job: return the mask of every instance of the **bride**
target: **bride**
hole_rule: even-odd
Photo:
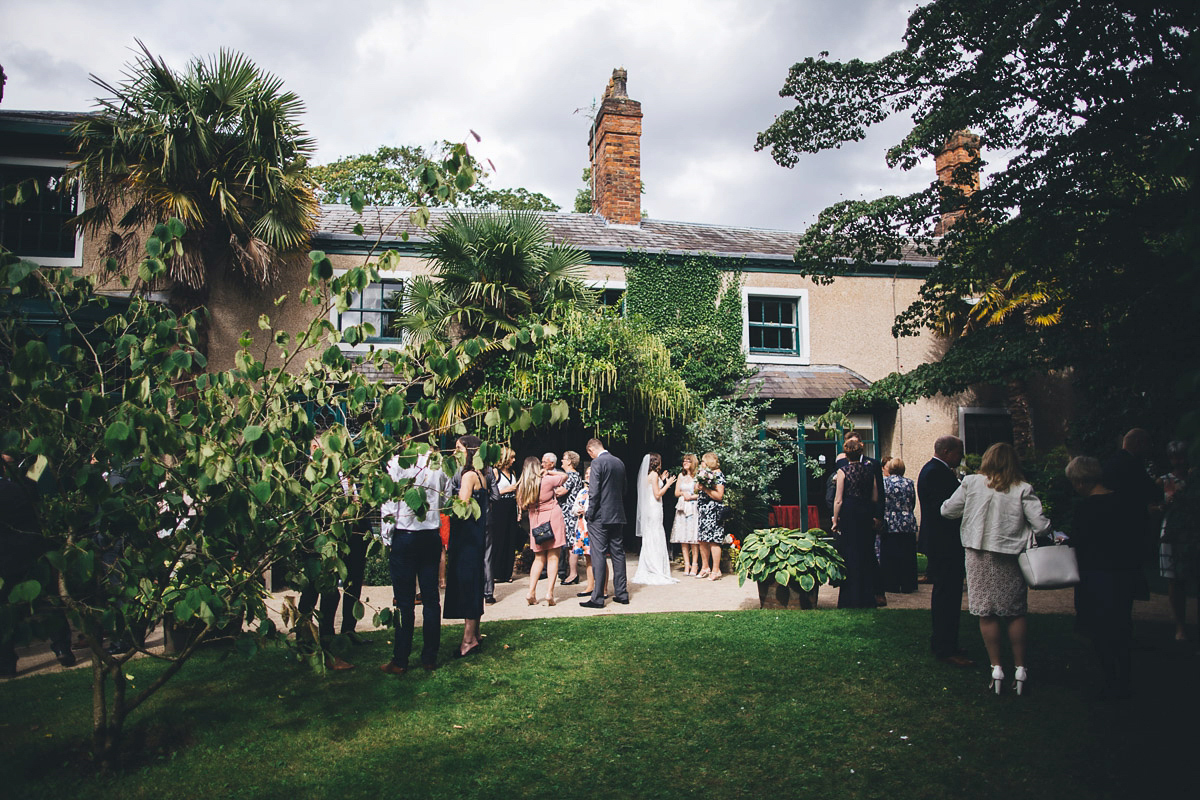
[[[671,584],[679,582],[670,576],[670,562],[663,523],[662,497],[677,478],[668,474],[660,475],[661,459],[658,453],[649,453],[643,459],[639,472],[636,529],[636,535],[642,538],[642,545],[637,572],[632,579],[633,583],[655,585]]]

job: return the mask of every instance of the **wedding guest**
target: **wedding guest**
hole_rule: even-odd
[[[485,571],[485,587],[485,604],[495,604],[494,583],[507,583],[512,581],[515,554],[519,541],[520,529],[517,518],[516,501],[517,477],[512,468],[515,461],[515,453],[507,446],[502,448],[500,457],[496,464],[484,473],[489,489],[489,510],[486,529],[488,538],[485,544]]]
[[[558,575],[559,552],[565,543],[565,522],[555,491],[567,481],[567,474],[562,472],[545,472],[543,461],[531,456],[526,459],[518,483],[517,495],[518,513],[527,515],[530,529],[530,546],[535,555],[533,564],[530,569],[529,591],[527,601],[529,605],[536,605],[538,601],[536,591],[539,578],[544,568],[549,580],[549,586],[546,598],[548,606],[556,605],[554,590]],[[554,539],[546,544],[538,544],[535,538],[537,527],[549,523]]]
[[[1175,622],[1175,641],[1186,641],[1186,606],[1188,585],[1196,580],[1200,571],[1200,506],[1196,496],[1200,489],[1200,477],[1195,469],[1188,470],[1187,443],[1178,440],[1168,443],[1167,453],[1171,469],[1158,480],[1163,492],[1163,518],[1160,541],[1160,574],[1167,580],[1168,596]]]
[[[880,563],[885,592],[911,593],[917,591],[917,559],[916,546],[917,522],[914,512],[916,501],[915,483],[904,476],[906,468],[902,459],[895,457],[890,459],[883,465],[885,497],[885,531],[881,540]]]
[[[873,608],[877,606],[876,589],[876,571],[878,567],[875,556],[873,514],[878,504],[878,489],[874,480],[873,469],[864,459],[864,445],[858,438],[849,438],[844,442],[845,460],[837,462],[839,466],[835,475],[835,496],[832,522],[834,531],[838,534],[838,549],[845,563],[845,580],[839,590],[838,608]]]
[[[685,454],[682,460],[682,468],[674,489],[677,501],[670,542],[680,544],[683,552],[685,575],[695,577],[700,571],[700,546],[698,542],[698,522],[697,503],[699,496],[695,477],[698,466],[695,454]]]
[[[1131,668],[1132,608],[1141,577],[1138,559],[1130,557],[1130,532],[1137,523],[1138,512],[1104,484],[1104,471],[1098,459],[1082,456],[1071,459],[1064,472],[1080,497],[1074,509],[1074,522],[1068,542],[1075,550],[1081,578],[1074,591],[1078,629],[1091,640],[1101,669],[1100,699],[1127,699],[1132,691]]]
[[[697,483],[699,487],[698,510],[698,539],[702,562],[702,569],[698,576],[714,581],[722,577],[720,569],[721,549],[725,535],[722,513],[724,502],[726,483],[726,476],[721,472],[719,460],[715,453],[709,452],[702,457],[702,466],[697,475]]]
[[[566,450],[562,456],[562,466],[567,478],[558,497],[559,505],[564,517],[566,542],[566,552],[570,571],[560,583],[564,586],[579,584],[578,565],[579,556],[575,551],[575,545],[578,534],[577,525],[578,518],[573,512],[579,494],[584,487],[583,480],[578,471],[580,456],[576,451]]]
[[[1018,456],[1011,444],[995,443],[984,452],[978,474],[966,476],[954,493],[941,507],[942,517],[961,520],[960,536],[964,551],[969,612],[979,618],[979,627],[991,665],[990,689],[999,695],[1005,677],[1001,658],[1002,620],[1007,623],[1008,636],[1013,653],[1015,688],[1018,695],[1023,693],[1026,681],[1027,585],[1018,563],[1018,556],[1028,545],[1030,528],[1035,535],[1050,532],[1051,524],[1043,513],[1041,502],[1023,477]]]
[[[436,668],[441,631],[441,611],[438,587],[438,568],[443,548],[440,535],[440,511],[450,488],[450,478],[443,470],[429,465],[430,453],[419,455],[411,466],[402,469],[398,456],[392,456],[386,470],[400,490],[396,499],[387,501],[382,506],[382,540],[390,547],[389,562],[397,619],[392,660],[380,667],[384,673],[402,675],[407,672],[415,622],[415,584],[419,584],[423,597],[423,644],[420,658],[423,668],[431,671]],[[425,495],[425,508],[419,512],[411,508],[404,499],[404,489],[410,486],[420,489]]]
[[[577,558],[584,558],[586,562],[587,583],[586,590],[577,593],[577,597],[591,597],[595,586],[594,573],[591,562],[590,551],[590,545],[586,515],[589,506],[590,496],[588,483],[590,479],[591,471],[590,465],[584,472],[584,484],[577,496],[575,504],[572,509],[572,514],[576,519],[576,538],[573,553]]]
[[[463,462],[452,482],[452,490],[460,502],[469,504],[473,499],[479,508],[479,517],[460,518],[457,514],[451,516],[451,526],[447,558],[447,579],[444,617],[453,619],[464,618],[463,640],[453,657],[460,658],[478,652],[480,648],[479,627],[484,608],[484,544],[488,507],[487,484],[483,473],[472,465],[481,440],[475,435],[466,435],[456,441],[455,456]]]
[[[927,574],[933,586],[930,603],[932,630],[930,644],[935,657],[941,661],[963,669],[976,663],[958,648],[958,637],[965,568],[959,521],[946,519],[940,513],[941,505],[960,487],[956,470],[963,458],[963,442],[955,436],[945,435],[935,440],[933,457],[922,468],[917,481],[917,491],[921,514],[917,549],[928,557]]]
[[[1153,558],[1157,559],[1156,549],[1160,531],[1153,521],[1160,508],[1162,493],[1148,473],[1148,462],[1152,454],[1152,441],[1149,433],[1141,428],[1132,428],[1123,436],[1121,450],[1103,463],[1104,485],[1116,494],[1118,502],[1125,504],[1131,519],[1136,520],[1131,532],[1131,551],[1140,562],[1147,563]],[[1143,568],[1136,599],[1149,600],[1149,585]]]

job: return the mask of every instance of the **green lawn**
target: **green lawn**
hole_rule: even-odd
[[[376,670],[391,651],[383,635],[351,654],[359,669],[320,678],[276,651],[247,662],[207,653],[185,669],[131,725],[140,753],[121,776],[95,777],[86,756],[90,688],[87,670],[8,682],[0,687],[0,796],[118,798],[210,797],[451,798],[497,797],[610,798],[674,797],[833,798],[1124,798],[1144,796],[1194,777],[1194,726],[1198,704],[1196,653],[1168,648],[1169,627],[1139,622],[1136,670],[1143,690],[1136,702],[1101,705],[1088,701],[1093,671],[1087,646],[1073,635],[1071,617],[1032,617],[1032,697],[988,696],[986,668],[959,670],[936,663],[927,655],[928,613],[882,609],[873,612],[725,612],[484,623],[485,645],[481,656],[393,679]],[[963,641],[981,656],[977,633],[964,614]],[[458,635],[449,627],[442,643],[447,656]]]

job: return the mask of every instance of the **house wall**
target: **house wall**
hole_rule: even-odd
[[[816,285],[811,279],[782,272],[747,272],[743,283],[750,294],[757,288],[807,290],[809,316],[806,334],[810,337],[810,364],[843,366],[874,382],[893,372],[905,372],[923,363],[939,360],[945,345],[927,330],[916,337],[894,338],[891,329],[895,317],[917,299],[922,279],[905,277],[842,277],[827,285]],[[893,414],[877,414],[879,454],[900,457],[909,463],[919,460],[922,465],[933,452],[933,442],[942,435],[958,433],[958,406],[973,404],[969,394],[952,398],[938,397],[903,406]]]

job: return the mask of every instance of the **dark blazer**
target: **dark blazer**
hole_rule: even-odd
[[[918,550],[932,557],[949,550],[952,554],[955,550],[961,553],[960,520],[943,518],[940,511],[942,503],[952,495],[960,485],[955,472],[943,462],[934,457],[923,467],[917,480],[917,491],[921,512],[918,545]]]
[[[626,476],[624,463],[608,451],[604,451],[591,462],[591,473],[589,483],[589,505],[586,519],[590,522],[594,521],[603,524],[626,524],[625,506]]]

